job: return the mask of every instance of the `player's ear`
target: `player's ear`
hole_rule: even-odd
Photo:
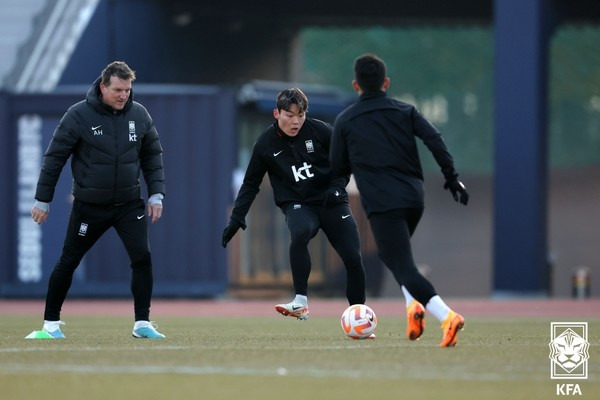
[[[357,81],[355,80],[352,81],[352,85],[353,89],[357,92],[360,92],[361,90],[361,89]]]
[[[385,92],[389,87],[390,85],[390,78],[388,77],[387,76],[384,80],[382,87],[382,88]]]
[[[279,117],[279,112],[277,108],[273,109],[273,115],[275,119],[278,119]]]

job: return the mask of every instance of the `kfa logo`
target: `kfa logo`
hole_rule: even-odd
[[[589,348],[587,329],[587,322],[551,322],[551,340],[549,344],[550,349],[551,371],[551,379],[587,379],[588,370]],[[582,396],[583,394],[579,384],[568,383],[556,384],[556,396],[563,395],[567,396],[576,395]]]
[[[587,322],[551,322],[551,340],[549,344],[550,349],[551,371],[551,379],[587,379],[588,370],[589,348],[589,344],[587,340]]]
[[[85,236],[87,232],[88,228],[88,224],[86,223],[81,223],[78,234],[80,236]]]
[[[572,395],[582,395],[581,387],[577,384],[557,384],[556,393],[557,397],[559,395],[567,395],[565,396]]]
[[[301,180],[306,180],[306,179],[314,177],[314,174],[310,172],[310,168],[313,166],[304,162],[302,167],[296,169],[296,166],[291,166],[295,181],[298,182]]]
[[[92,126],[91,129],[93,131],[93,135],[96,136],[103,135],[103,131],[99,129],[103,126],[101,125],[97,125],[99,126]]]
[[[137,141],[137,137],[135,125],[135,121],[129,121],[129,140],[130,142],[134,141],[133,142]]]
[[[305,143],[306,149],[308,153],[312,153],[314,152],[314,148],[312,140],[306,140]]]

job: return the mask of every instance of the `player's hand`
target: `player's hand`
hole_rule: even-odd
[[[228,243],[236,233],[242,225],[238,222],[232,219],[230,219],[230,221],[223,231],[222,240],[222,247],[225,249]]]
[[[343,194],[342,190],[334,186],[331,186],[325,191],[323,196],[322,207],[331,207],[339,203],[343,200]]]
[[[36,202],[36,204],[32,207],[31,214],[33,221],[40,225],[44,222],[46,222],[49,214],[49,206],[47,210],[43,210],[38,207],[38,202]],[[48,203],[43,203],[47,206],[48,206]]]
[[[464,205],[468,205],[469,195],[465,187],[462,182],[457,179],[446,181],[444,185],[444,189],[449,190],[451,193],[455,201],[459,202]]]

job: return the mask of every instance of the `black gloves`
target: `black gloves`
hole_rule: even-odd
[[[323,196],[322,207],[331,207],[343,201],[346,197],[344,191],[334,186],[331,186],[325,191]]]
[[[449,190],[451,193],[455,201],[459,202],[464,205],[467,205],[469,199],[469,195],[464,185],[458,179],[454,178],[446,181],[444,185],[444,189]]]
[[[226,248],[227,244],[232,238],[236,233],[242,225],[238,221],[231,219],[230,220],[230,221],[223,231],[222,240],[222,244],[223,248]]]

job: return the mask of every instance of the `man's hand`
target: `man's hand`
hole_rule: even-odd
[[[49,213],[49,203],[41,202],[37,200],[32,208],[31,214],[33,221],[40,225],[47,220]]]
[[[162,216],[163,207],[162,204],[154,204],[148,203],[147,206],[147,215],[151,218],[151,222],[154,223],[158,221]]]
[[[162,216],[163,207],[162,203],[163,195],[160,193],[151,195],[148,201],[147,208],[147,215],[151,218],[151,222],[154,223],[158,221]]]
[[[469,195],[465,187],[462,182],[457,179],[446,181],[444,185],[444,189],[449,190],[451,193],[455,201],[459,202],[464,205],[468,205]]]
[[[236,233],[242,225],[238,222],[232,219],[231,218],[229,223],[225,228],[223,232],[222,239],[222,247],[225,249],[228,243]]]

